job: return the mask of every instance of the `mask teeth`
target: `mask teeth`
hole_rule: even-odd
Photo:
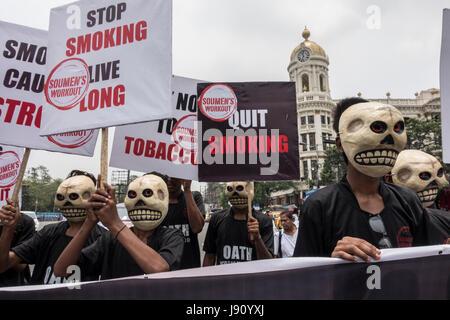
[[[156,221],[161,219],[162,215],[162,213],[158,211],[146,209],[133,209],[135,210],[131,210],[128,214],[131,220],[134,221]]]
[[[427,202],[434,201],[434,200],[437,196],[439,192],[439,189],[437,188],[431,188],[427,189],[417,193],[419,197],[422,202]]]
[[[240,197],[233,197],[235,198],[230,198],[229,200],[232,205],[247,205],[248,201],[248,198]]]
[[[367,151],[358,153],[354,158],[356,163],[360,165],[371,166],[386,166],[393,167],[398,156],[398,152],[394,150],[390,149],[378,149],[376,150]]]
[[[86,215],[86,209],[82,208],[61,208],[60,210],[64,217],[69,218],[82,217]]]

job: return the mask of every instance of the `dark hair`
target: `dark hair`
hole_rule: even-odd
[[[95,186],[97,183],[97,181],[94,175],[90,173],[84,171],[78,170],[72,170],[68,175],[66,178],[66,179],[71,177],[78,176],[82,175],[90,178],[94,183]]]
[[[350,98],[346,98],[337,103],[334,115],[334,119],[333,128],[335,131],[338,136],[339,134],[339,121],[341,116],[343,112],[351,106],[360,103],[370,102],[368,100],[357,97],[352,97]]]
[[[357,97],[349,97],[351,98],[346,98],[337,103],[336,108],[334,114],[333,124],[333,128],[337,135],[338,137],[339,135],[339,124],[340,118],[344,112],[346,110],[353,105],[360,103],[370,102],[369,101],[365,99]],[[348,163],[348,159],[345,153],[342,153],[345,163]]]
[[[293,213],[291,211],[285,210],[286,211],[282,211],[279,215],[280,215],[280,218],[282,214],[286,214],[287,216],[290,220],[294,220]]]
[[[152,171],[152,172],[144,174],[143,176],[148,175],[155,175],[159,177],[164,180],[167,186],[168,182],[168,178],[169,180],[168,176],[155,171]]]

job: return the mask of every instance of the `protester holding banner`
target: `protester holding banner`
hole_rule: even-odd
[[[298,236],[298,229],[294,219],[295,214],[289,211],[284,211],[280,213],[281,224],[284,227],[274,234],[274,255],[279,258],[289,257],[293,256],[297,238]]]
[[[426,234],[426,223],[421,202],[413,191],[383,182],[381,178],[392,169],[399,153],[404,147],[406,143],[405,123],[401,113],[393,106],[372,102],[359,98],[343,99],[337,106],[334,121],[334,128],[337,133],[336,145],[348,164],[347,174],[340,182],[317,191],[306,200],[301,216],[298,236],[294,256],[331,256],[356,262],[356,256],[368,262],[372,259],[379,260],[381,248],[404,247],[429,244]]]
[[[53,273],[53,266],[59,256],[75,234],[80,230],[86,217],[86,207],[82,200],[89,195],[90,190],[95,190],[95,185],[96,181],[92,174],[76,170],[72,170],[67,179],[62,182],[57,191],[55,199],[55,205],[59,207],[63,215],[67,220],[59,223],[47,225],[28,240],[17,246],[11,248],[13,234],[19,221],[19,208],[8,205],[2,208],[2,213],[6,213],[12,218],[12,222],[7,232],[3,232],[2,237],[0,237],[0,272],[3,272],[20,264],[25,263],[35,265],[31,280],[31,284],[51,284],[72,281],[72,277],[80,277],[82,281],[93,280],[99,279],[85,270],[79,270],[81,274],[71,273],[68,278],[64,278],[56,277]],[[103,227],[96,226],[89,233],[82,245],[86,246],[94,242],[101,234],[105,232]]]
[[[251,216],[249,216],[248,202],[250,204],[254,196],[254,186],[253,182],[229,182],[226,186],[226,195],[232,207],[214,214],[210,221],[204,244],[205,258],[204,256],[203,266],[210,266],[216,264],[224,264],[263,259],[268,259],[273,258],[273,232],[271,219],[266,215],[252,208]]]
[[[169,202],[169,207],[167,215],[162,224],[171,228],[178,229],[182,231],[184,238],[184,246],[183,255],[181,260],[180,269],[195,268],[201,266],[200,253],[197,234],[202,231],[204,224],[204,220],[205,210],[202,196],[200,192],[191,192],[191,181],[170,177],[168,180]],[[181,187],[183,185],[183,191]]]
[[[29,239],[35,234],[35,224],[32,218],[24,214],[20,214],[18,225],[15,229],[9,222],[5,223],[4,220],[9,218],[10,216],[9,206],[14,206],[13,202],[8,199],[6,208],[0,209],[0,219],[5,225],[0,225],[0,239],[3,232],[10,235],[12,234],[12,238],[11,247],[15,247]],[[20,264],[13,268],[10,269],[5,272],[0,274],[0,287],[9,286],[25,285],[30,279],[31,275],[29,266],[25,264]],[[13,221],[16,219],[11,219],[11,223]]]
[[[179,267],[183,251],[184,241],[181,231],[168,228],[160,225],[167,214],[169,197],[167,186],[162,176],[153,173],[144,175],[129,184],[125,204],[130,218],[134,225],[131,229],[127,228],[118,215],[114,188],[104,182],[105,191],[99,188],[89,200],[89,206],[88,217],[79,232],[73,239],[61,255],[55,265],[55,274],[65,277],[68,266],[77,264],[100,276],[102,280],[107,279],[175,270]],[[97,225],[99,220],[110,230],[84,250],[82,245],[93,228]]]
[[[392,171],[392,179],[395,184],[412,190],[417,193],[427,213],[426,218],[430,220],[428,224],[429,245],[448,243],[450,236],[450,213],[437,209],[435,202],[440,189],[447,186],[448,182],[445,177],[445,173],[442,164],[434,156],[418,150],[403,150],[400,154]]]

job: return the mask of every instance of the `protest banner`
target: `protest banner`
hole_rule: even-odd
[[[49,58],[47,62],[47,77],[45,85],[45,108],[42,116],[44,121],[40,134],[46,135],[150,121],[170,117],[171,83],[171,48],[172,44],[171,25],[172,2],[165,0],[125,0],[120,2],[111,0],[98,0],[92,1],[82,0],[51,10],[48,42]]]
[[[450,87],[450,9],[443,9],[443,18],[442,41],[441,48],[440,71],[440,79],[441,117],[442,139],[443,161],[445,163],[450,163]]]
[[[86,130],[44,137],[38,135],[43,122],[42,117],[43,108],[42,101],[45,79],[45,68],[47,52],[47,32],[40,30],[9,23],[0,22],[0,43],[1,47],[0,64],[0,75],[2,80],[0,86],[0,143],[7,145],[88,156],[92,156],[94,151],[98,132],[94,130]]]
[[[116,127],[110,161],[110,165],[114,167],[144,172],[157,171],[179,179],[198,180],[198,169],[196,161],[197,155],[197,134],[196,130],[197,112],[197,86],[198,80],[175,76],[172,80],[172,100],[173,118],[139,124]]]
[[[246,83],[201,83],[197,85],[198,103],[198,117],[199,147],[198,157],[199,171],[199,181],[212,182],[239,181],[254,181],[300,180],[299,161],[295,83],[291,82],[250,82]]]
[[[15,189],[17,193],[15,201],[21,204],[21,198],[19,192],[20,188],[15,188],[19,176],[21,164],[23,158],[24,152],[23,148],[19,148],[2,145],[0,145],[0,209],[3,205],[7,205],[6,200],[8,198],[13,198],[13,193]]]

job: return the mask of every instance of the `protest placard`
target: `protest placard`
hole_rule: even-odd
[[[442,44],[441,47],[440,72],[441,112],[442,141],[443,158],[443,162],[450,163],[450,87],[450,9],[444,9],[443,14]]]
[[[132,125],[116,127],[110,162],[110,166],[143,172],[158,171],[173,177],[192,180],[198,180],[198,169],[196,161],[197,155],[197,133],[196,129],[197,113],[197,86],[198,80],[174,76],[172,82],[172,101],[173,117],[169,119]]]
[[[12,198],[13,192],[15,188],[18,179],[20,167],[24,151],[23,148],[12,147],[3,145],[0,145],[0,209],[3,205],[7,205],[6,200],[8,198]],[[20,192],[18,195],[18,204],[22,203],[21,202]]]

